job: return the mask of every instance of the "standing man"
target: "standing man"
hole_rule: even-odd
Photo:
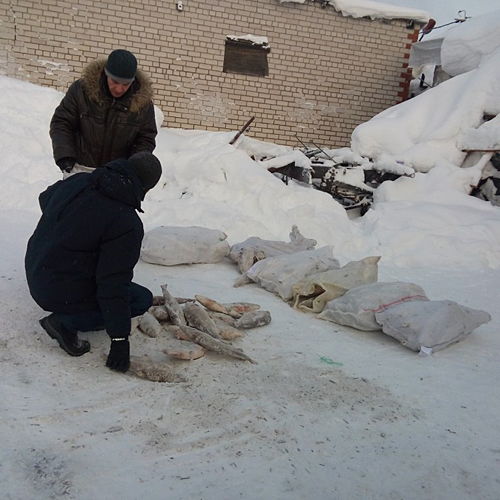
[[[28,243],[25,262],[27,280],[31,295],[41,308],[52,313],[40,321],[41,326],[71,356],[81,356],[90,350],[89,342],[78,338],[77,331],[106,330],[112,340],[106,367],[123,372],[128,370],[130,363],[129,335],[131,330],[131,318],[145,313],[152,303],[152,294],[148,289],[132,282],[134,268],[139,258],[141,245],[144,234],[143,225],[136,211],[141,211],[141,204],[147,192],[157,184],[162,172],[160,161],[151,153],[143,151],[125,159],[115,160],[87,174],[80,173],[51,185],[39,197],[42,216]]]
[[[152,87],[149,79],[142,71],[137,69],[137,60],[131,52],[121,49],[112,51],[107,59],[96,60],[87,65],[80,79],[73,83],[55,111],[50,124],[50,132],[55,162],[63,172],[78,172],[80,166],[88,167],[82,171],[96,168],[118,158],[127,158],[140,151],[154,152],[157,132],[152,95]]]

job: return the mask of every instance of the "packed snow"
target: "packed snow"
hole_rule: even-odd
[[[322,4],[326,4],[330,5],[344,16],[354,17],[355,18],[368,17],[372,19],[401,19],[414,20],[426,23],[429,19],[429,13],[423,10],[400,6],[391,5],[386,3],[368,0],[322,0]],[[281,4],[294,3],[304,4],[307,0],[279,0]]]
[[[476,17],[466,22],[449,29],[444,35],[441,51],[442,64],[444,71],[450,75],[455,76],[476,69],[484,64],[488,64],[487,59],[500,48],[500,37],[498,34],[498,27],[500,23],[500,10]]]
[[[249,34],[241,36],[231,35],[227,35],[226,38],[227,40],[236,41],[244,41],[252,43],[252,45],[260,46],[264,48],[269,48],[269,42],[267,37],[261,36],[257,36]]]
[[[467,194],[480,177],[481,162],[470,168],[460,168],[461,153],[453,143],[470,129],[488,98],[494,70],[485,64],[375,118],[376,139],[366,130],[353,136],[353,150],[324,145],[337,158],[355,158],[366,163],[366,152],[380,142],[379,159],[385,165],[417,157],[425,172],[383,183],[375,192],[373,206],[363,217],[353,218],[326,193],[292,181],[287,185],[267,171],[265,160],[280,155],[299,156],[290,148],[251,139],[251,129],[232,146],[228,144],[236,133],[160,129],[155,152],[164,167],[160,183],[147,195],[142,216],[146,231],[162,226],[198,226],[223,231],[232,245],[253,236],[287,242],[293,225],[320,247],[332,244],[334,257],[343,265],[370,256],[382,256],[378,265],[379,282],[405,281],[420,285],[431,300],[452,300],[466,307],[487,311],[493,318],[459,342],[429,356],[420,356],[381,332],[366,332],[328,322],[297,310],[254,283],[236,289],[231,285],[241,276],[235,263],[226,258],[215,264],[164,266],[138,261],[134,279],[159,295],[162,283],[177,297],[207,296],[221,302],[252,302],[271,312],[271,324],[251,330],[236,344],[257,361],[257,365],[212,353],[193,361],[167,360],[188,382],[175,384],[154,383],[111,371],[103,365],[110,343],[105,331],[80,334],[92,344],[91,352],[77,359],[69,356],[42,330],[37,321],[46,314],[32,301],[26,285],[23,260],[26,244],[39,218],[38,194],[62,176],[53,161],[48,130],[50,118],[63,93],[0,76],[0,117],[2,196],[0,203],[0,237],[2,256],[0,283],[1,409],[0,489],[5,500],[56,498],[150,500],[314,499],[497,500],[500,477],[500,426],[499,349],[500,209]],[[160,343],[137,332],[131,338],[132,354],[166,361]],[[470,86],[475,92],[475,103],[470,101]],[[445,121],[441,112],[443,107],[450,113]]]
[[[444,39],[441,55],[443,67],[454,66],[456,76],[406,102],[382,112],[372,119],[356,128],[352,137],[352,148],[355,153],[376,159],[384,154],[420,172],[427,172],[432,168],[450,165],[461,167],[466,157],[465,149],[484,149],[485,144],[495,145],[498,139],[494,137],[498,130],[496,123],[485,126],[485,115],[498,115],[500,108],[498,96],[500,92],[500,40],[496,28],[500,20],[500,11],[481,16],[449,29]],[[482,40],[482,50],[478,51],[477,39]]]
[[[398,7],[402,6],[424,10],[429,12],[431,16],[436,22],[436,31],[424,38],[432,37],[434,33],[439,36],[451,26],[455,20],[469,19],[496,10],[498,5],[490,0],[461,0],[458,2],[455,0],[441,0],[437,2],[434,0],[384,0],[384,2]]]

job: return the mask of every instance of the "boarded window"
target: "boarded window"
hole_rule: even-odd
[[[223,72],[255,76],[268,76],[269,72],[267,56],[270,51],[267,41],[264,37],[235,37],[227,36],[225,43],[225,52]]]

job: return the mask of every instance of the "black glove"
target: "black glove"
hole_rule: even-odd
[[[77,161],[73,158],[69,157],[65,157],[60,159],[55,163],[58,165],[62,172],[71,172],[76,162]]]
[[[118,340],[112,339],[111,344],[110,351],[107,358],[106,366],[113,370],[121,372],[125,372],[129,369],[130,365],[130,347],[129,340],[127,339]]]

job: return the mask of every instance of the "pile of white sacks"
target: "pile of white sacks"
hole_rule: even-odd
[[[242,275],[233,286],[239,286],[253,282],[276,294],[299,310],[315,314],[318,318],[365,331],[381,330],[407,347],[423,354],[430,354],[464,338],[475,329],[491,320],[489,313],[469,308],[449,300],[431,301],[419,285],[407,282],[378,282],[378,256],[370,256],[358,261],[350,262],[342,267],[333,255],[333,247],[329,246],[315,249],[316,241],[302,236],[297,227],[293,226],[289,242],[273,241],[252,237],[230,247],[223,232],[201,227],[168,227],[162,226],[146,233],[140,257],[147,262],[169,266],[173,265],[199,263],[216,263],[227,257],[237,263]]]

